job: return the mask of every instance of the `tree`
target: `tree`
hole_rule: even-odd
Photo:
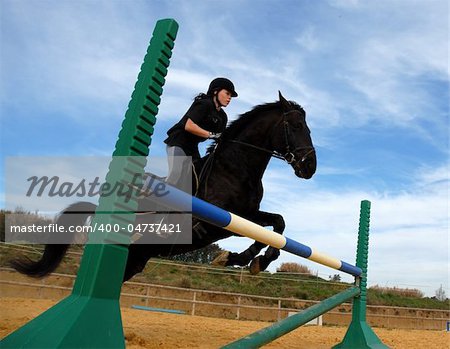
[[[295,273],[312,275],[312,273],[309,268],[303,265],[297,263],[291,262],[286,262],[281,264],[279,268],[277,268],[277,272]]]
[[[330,274],[329,279],[330,281],[335,282],[340,282],[341,280],[341,276],[338,274],[334,274],[332,277]]]
[[[224,250],[219,247],[218,244],[211,244],[201,249],[170,257],[169,259],[182,262],[188,262],[206,264],[210,264],[215,257]]]
[[[441,284],[440,288],[435,291],[435,295],[437,300],[441,301],[445,301],[447,298],[444,290],[442,285]]]
[[[40,226],[48,226],[53,220],[39,214],[39,212],[34,212],[25,211],[22,207],[18,207],[13,211],[0,210],[0,241],[4,242],[7,240],[10,242],[21,241],[29,243],[42,243],[48,241],[49,231],[44,229],[41,231],[32,231],[26,230],[26,232],[18,232],[10,230],[6,233],[6,228],[10,229],[11,226],[23,227]]]

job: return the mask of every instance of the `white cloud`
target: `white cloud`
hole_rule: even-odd
[[[365,3],[364,12],[352,12],[353,16],[360,15],[366,18],[369,25],[359,27],[360,33],[354,36],[352,43],[346,43],[348,64],[343,66],[342,77],[353,88],[361,93],[374,108],[371,117],[388,124],[398,124],[404,126],[421,128],[414,122],[425,118],[429,122],[437,122],[440,126],[444,121],[438,113],[432,117],[422,111],[436,103],[433,99],[433,94],[426,90],[426,85],[429,78],[448,82],[449,75],[448,64],[448,17],[441,13],[443,9],[439,2],[417,2],[406,8],[400,4],[390,3],[392,18],[385,18],[385,25],[380,25],[373,31],[373,27],[382,17],[381,4],[375,3]],[[366,11],[371,11],[375,16],[368,16]]]
[[[432,168],[428,167],[423,167],[419,169],[416,174],[416,180],[418,183],[422,183],[422,186],[428,186],[437,184],[441,184],[445,181],[449,182],[449,163],[439,167]]]
[[[352,9],[358,7],[360,3],[360,1],[358,0],[329,0],[328,3],[332,6],[338,8],[348,9]]]
[[[184,89],[190,93],[193,91],[201,91],[206,92],[205,90],[208,86],[211,80],[211,76],[209,75],[198,72],[195,72],[174,68],[170,70],[170,80],[169,77],[167,82]]]
[[[286,182],[286,175],[276,171],[265,177],[265,196],[262,209],[283,214],[287,225],[286,235],[302,243],[353,264],[355,257],[360,201],[366,198],[372,202],[369,259],[369,284],[403,285],[400,287],[419,288],[428,295],[434,295],[434,291],[442,284],[448,288],[448,177],[443,177],[444,171],[438,169],[430,172],[420,172],[417,177],[433,178],[434,185],[426,186],[420,180],[412,192],[396,193],[385,193],[372,190],[338,189],[325,191],[301,181],[297,182]],[[307,265],[312,269],[331,276],[335,271],[284,253],[282,257],[270,269],[274,270],[282,261],[292,261]],[[234,239],[229,246],[226,240],[220,246],[229,247],[241,252],[248,244]],[[434,182],[437,177],[439,185]]]
[[[312,26],[307,26],[303,31],[296,39],[295,41],[303,48],[309,51],[315,51],[319,48],[321,44],[318,38],[316,37],[315,32],[315,28]]]
[[[116,116],[122,116],[128,102],[139,72],[152,30],[152,15],[142,16],[145,7],[141,6],[126,7],[122,4],[98,1],[93,8],[84,1],[76,6],[70,2],[47,2],[36,4],[24,1],[6,1],[3,6],[5,16],[10,15],[8,30],[2,33],[2,43],[4,50],[2,70],[8,72],[3,97],[5,102],[10,103],[17,101],[16,90],[26,91],[27,100],[49,114],[58,113],[75,119],[82,125],[91,121],[85,115],[88,108],[98,118]]]

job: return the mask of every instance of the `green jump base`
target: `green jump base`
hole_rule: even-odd
[[[100,299],[78,296],[72,294],[1,341],[0,348],[121,348],[125,348],[125,343],[119,305],[119,301],[110,299]]]
[[[98,280],[95,288],[88,279],[77,279],[72,294],[17,330],[6,337],[0,343],[0,348],[115,348],[125,348],[125,344],[121,317],[119,300],[123,270],[128,254],[127,248],[117,245],[87,245],[83,254],[82,265],[90,269],[89,278]],[[108,275],[104,272],[107,264],[116,271]],[[101,258],[92,258],[95,256],[101,256]]]
[[[331,349],[389,349],[389,347],[382,343],[378,337],[367,323],[366,321],[362,321],[358,322],[352,321],[342,342]]]

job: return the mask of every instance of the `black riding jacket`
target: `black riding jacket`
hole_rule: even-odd
[[[166,132],[168,136],[164,142],[170,146],[177,146],[183,149],[187,156],[192,156],[193,160],[200,158],[198,147],[198,144],[206,140],[206,138],[197,136],[185,130],[185,126],[188,119],[190,119],[201,128],[214,133],[222,133],[226,127],[228,119],[226,114],[221,108],[218,112],[211,97],[203,96],[205,97],[197,97],[181,120]]]

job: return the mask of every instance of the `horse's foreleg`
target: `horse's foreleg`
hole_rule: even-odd
[[[259,253],[262,249],[266,247],[266,245],[257,241],[255,241],[251,246],[244,251],[240,253],[225,251],[220,254],[214,259],[212,263],[213,265],[232,266],[236,265],[241,266],[245,266],[249,264]]]
[[[266,270],[270,263],[274,261],[279,257],[280,253],[279,249],[269,246],[264,255],[258,256],[251,261],[250,266],[250,273],[255,275],[262,271]]]

